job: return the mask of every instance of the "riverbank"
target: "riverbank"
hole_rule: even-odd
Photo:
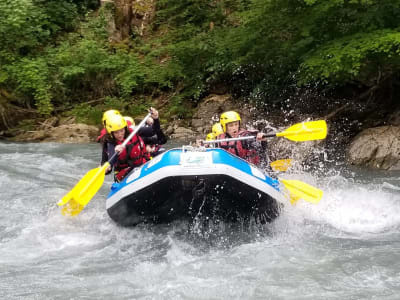
[[[243,124],[250,129],[256,129],[264,132],[275,131],[280,131],[296,123],[309,120],[325,119],[329,126],[329,133],[327,139],[323,141],[298,144],[282,139],[272,139],[269,144],[271,159],[279,159],[283,157],[295,158],[301,162],[311,158],[319,156],[321,152],[327,153],[327,160],[346,161],[351,164],[389,170],[400,170],[400,110],[390,111],[388,107],[372,108],[358,103],[325,99],[325,105],[319,106],[315,105],[322,102],[320,97],[317,102],[314,97],[288,99],[284,105],[267,107],[260,107],[254,104],[240,102],[229,94],[211,94],[199,102],[197,106],[190,110],[189,118],[180,118],[176,115],[167,114],[161,105],[160,114],[161,125],[165,133],[169,138],[183,141],[189,143],[205,137],[211,130],[212,125],[219,120],[219,116],[223,111],[234,110],[240,112]],[[20,120],[17,126],[2,132],[3,138],[10,141],[25,142],[39,142],[84,143],[95,142],[101,127],[92,125],[77,123],[75,116],[65,117],[61,115],[45,119],[37,118]],[[134,118],[139,122],[142,116],[138,115]]]

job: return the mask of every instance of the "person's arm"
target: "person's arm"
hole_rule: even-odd
[[[153,124],[151,128],[152,128],[152,131],[146,130],[146,134],[146,135],[141,135],[140,136],[143,140],[146,145],[165,144],[167,140],[167,138],[162,131],[160,127],[159,120],[157,119],[155,119]],[[155,133],[151,136],[148,136],[147,134],[150,134],[150,132]],[[151,127],[146,127],[149,128]]]
[[[156,134],[157,138],[157,144],[161,145],[166,143],[167,142],[167,138],[163,132],[160,126],[160,124],[159,119],[155,119],[153,124],[153,128]]]
[[[257,143],[255,137],[254,139],[242,140],[241,143],[243,147],[244,148],[248,150],[250,149],[254,149],[255,148]],[[250,131],[246,130],[240,134],[240,137],[252,136],[256,137],[258,131]]]
[[[245,149],[249,149],[266,150],[267,148],[267,141],[261,139],[262,135],[263,134],[256,130],[252,130],[254,131],[246,131],[240,136],[253,136],[257,138],[249,140],[244,140],[243,139],[242,144]]]
[[[154,136],[146,137],[142,137],[141,135],[141,137],[143,141],[146,145],[151,145],[158,144],[158,139],[157,135],[152,135]]]
[[[107,151],[109,159],[114,155],[115,151],[115,145],[111,143],[108,143],[107,146]],[[113,167],[117,161],[118,159],[118,155],[116,155],[112,160],[111,162],[110,160],[110,165]]]
[[[152,125],[153,130],[156,132],[162,129],[160,127],[160,122],[158,118],[156,119],[154,119],[154,121]]]
[[[141,137],[143,138],[144,137],[150,137],[156,134],[155,133],[155,132],[152,126],[144,126],[139,129],[137,134]]]
[[[108,161],[107,145],[109,143],[103,142],[102,145],[102,150],[101,165],[102,165]]]
[[[105,164],[110,158],[113,154],[115,150],[114,149],[115,145],[111,143],[104,141],[102,145],[102,151],[101,166]],[[113,163],[110,163],[110,165],[106,170],[105,174],[107,175],[108,174],[112,171]]]

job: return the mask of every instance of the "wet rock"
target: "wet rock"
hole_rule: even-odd
[[[67,125],[63,125],[45,130],[41,130],[33,131],[26,132],[15,137],[11,140],[17,141],[28,142],[47,142],[70,143],[85,143],[94,142],[99,133],[99,129],[97,127],[84,124],[71,124]]]
[[[348,149],[348,159],[351,164],[365,166],[373,168],[388,170],[400,170],[400,126],[382,126],[380,127],[370,128],[363,131],[354,138]]]
[[[191,122],[191,126],[197,131],[201,133],[206,133],[211,131],[211,128],[214,123],[219,121],[219,117],[221,113],[225,111],[237,109],[237,105],[233,103],[231,95],[227,94],[223,95],[217,95],[213,94],[203,100],[198,107],[193,117]]]
[[[192,130],[187,128],[181,127],[177,127],[174,131],[174,132],[171,136],[171,138],[176,139],[180,139],[191,140],[194,138],[195,134],[196,133]]]

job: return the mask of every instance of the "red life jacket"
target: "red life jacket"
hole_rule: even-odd
[[[145,145],[143,141],[140,136],[135,135],[127,144],[124,150],[119,154],[118,159],[115,165],[115,171],[120,171],[124,169],[129,167],[131,169],[139,166],[147,162],[150,158],[149,154],[147,153]],[[117,144],[122,144],[122,142],[118,142]]]
[[[220,148],[224,149],[229,152],[244,159],[249,162],[256,165],[260,163],[260,158],[256,150],[254,149],[247,149],[243,147],[242,141],[238,140],[237,141],[221,142],[218,143]],[[239,132],[238,137],[248,136],[249,131],[242,130],[240,131]],[[224,139],[230,137],[225,134],[227,133],[222,133],[216,138],[219,139]]]

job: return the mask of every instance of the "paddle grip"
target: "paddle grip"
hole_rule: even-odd
[[[276,133],[270,133],[268,134],[264,134],[263,137],[276,137]]]

